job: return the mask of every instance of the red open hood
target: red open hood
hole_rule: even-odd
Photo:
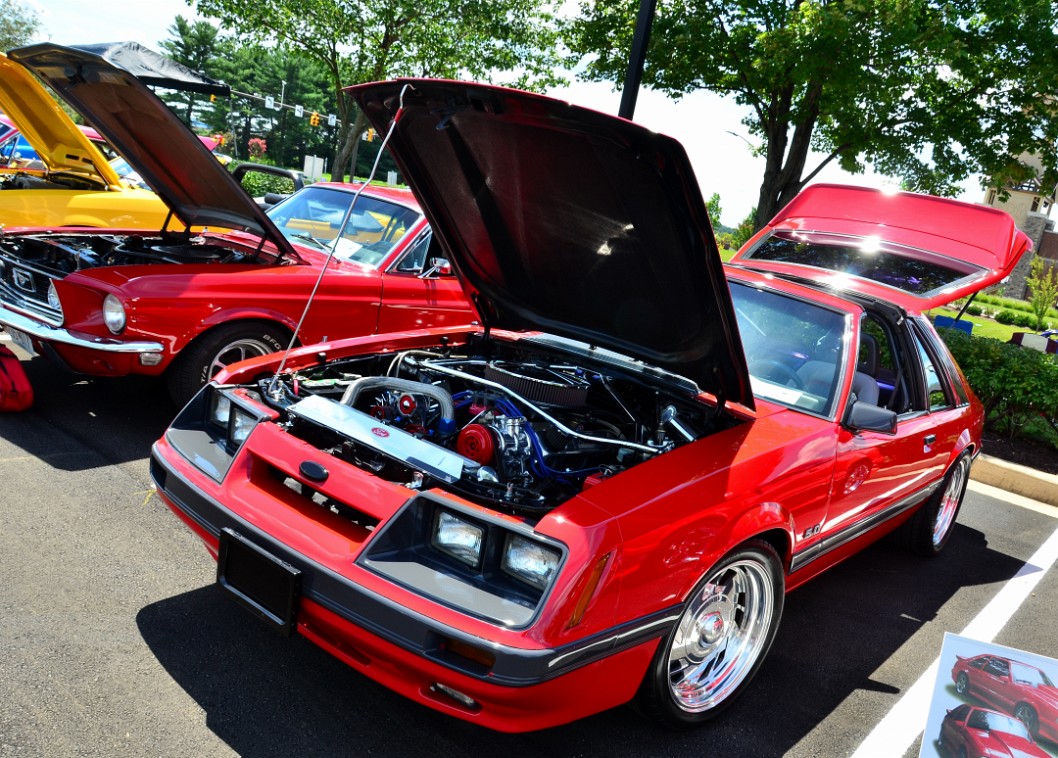
[[[1031,242],[1008,214],[991,207],[915,193],[891,193],[860,187],[820,184],[807,187],[733,257],[732,262],[760,270],[806,278],[841,289],[852,290],[897,303],[909,309],[923,311],[950,302],[1003,280],[1012,272],[1023,253],[1031,249]]]
[[[613,350],[693,380],[701,389],[752,407],[750,384],[726,280],[697,182],[681,144],[630,122],[534,94],[485,85],[429,80],[407,80],[355,86],[349,90],[381,135],[397,120],[388,145],[487,325],[517,330],[540,330]]]

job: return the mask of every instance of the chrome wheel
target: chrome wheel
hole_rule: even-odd
[[[960,673],[957,678],[955,686],[957,694],[966,695],[968,691],[968,677],[966,673]]]
[[[775,589],[771,569],[759,560],[745,559],[724,566],[696,590],[679,621],[668,650],[669,690],[676,705],[687,712],[696,713],[710,709],[729,697],[754,669],[770,641],[775,609]]]
[[[213,377],[222,369],[239,361],[275,352],[275,346],[259,339],[243,338],[234,341],[221,347],[213,357],[207,369],[206,380]]]
[[[964,456],[958,460],[949,473],[945,488],[941,495],[936,515],[934,519],[932,534],[932,544],[935,549],[939,549],[945,542],[961,503],[967,481],[967,477],[970,465],[970,459]]]

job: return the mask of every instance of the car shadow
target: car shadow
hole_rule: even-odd
[[[213,587],[206,587],[143,607],[136,618],[141,635],[166,671],[205,710],[207,726],[241,756],[369,754],[383,756],[435,753],[456,757],[498,753],[511,758],[542,755],[623,756],[705,754],[782,755],[791,749],[855,690],[866,689],[896,694],[893,687],[873,681],[869,676],[937,613],[961,587],[1007,581],[1022,567],[1022,561],[990,549],[982,532],[957,524],[945,553],[933,560],[919,559],[886,542],[873,546],[789,596],[777,641],[756,679],[741,698],[712,724],[700,730],[673,732],[659,729],[628,708],[615,709],[569,725],[522,735],[500,734],[445,716],[396,695],[298,637],[284,639],[242,611]]]
[[[26,360],[24,352],[19,355],[34,392],[34,405],[21,413],[0,413],[0,437],[60,470],[76,471],[143,459],[148,456],[151,444],[161,436],[177,412],[167,393],[164,381],[147,377],[100,378],[78,376],[62,370],[41,356]]]

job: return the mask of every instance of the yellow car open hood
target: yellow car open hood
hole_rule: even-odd
[[[50,172],[72,172],[95,179],[102,185],[121,186],[121,180],[103,155],[84,135],[58,103],[29,71],[0,52],[0,108],[17,126],[36,151]]]

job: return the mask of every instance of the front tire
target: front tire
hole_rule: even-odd
[[[222,369],[239,361],[280,351],[286,348],[289,335],[281,327],[265,322],[243,322],[219,326],[201,335],[184,349],[168,371],[167,382],[170,395],[176,405],[182,407],[205,384]]]
[[[778,555],[772,545],[760,540],[752,540],[729,554],[708,572],[689,595],[680,618],[659,646],[637,696],[638,705],[648,717],[667,726],[681,728],[697,726],[716,716],[742,692],[760,667],[776,635],[784,602],[784,575]]]
[[[1039,736],[1039,727],[1038,716],[1035,710],[1028,704],[1023,703],[1016,706],[1013,715],[1022,722],[1033,737],[1036,738]]]
[[[962,696],[968,695],[969,687],[969,680],[967,674],[963,672],[959,674],[956,680],[955,687],[957,693]]]
[[[971,455],[969,451],[964,451],[949,469],[939,490],[930,497],[907,522],[898,529],[894,536],[900,545],[917,554],[929,557],[939,554],[948,540],[953,529],[967,487],[971,462]]]

